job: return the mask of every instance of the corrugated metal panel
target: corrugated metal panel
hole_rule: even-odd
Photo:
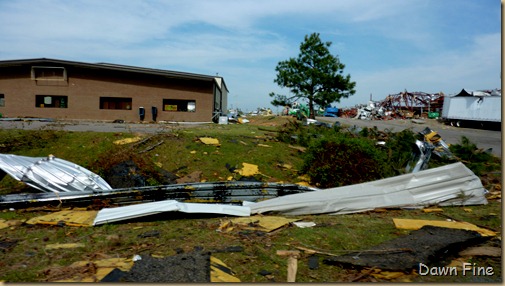
[[[15,179],[23,182],[30,186],[45,192],[106,191],[112,189],[108,183],[96,174],[80,166],[65,160],[60,159],[53,156],[43,157],[30,157],[7,154],[0,154],[0,168]]]
[[[104,191],[83,191],[55,193],[36,193],[12,194],[0,196],[0,207],[27,207],[54,202],[55,203],[65,202],[67,204],[91,204],[95,200],[107,200],[111,205],[118,204],[126,204],[167,200],[187,201],[193,199],[203,202],[222,203],[239,203],[243,201],[256,201],[268,199],[290,194],[320,190],[315,188],[292,184],[261,182],[233,181],[220,182],[190,183],[168,185],[137,187],[131,188],[115,189]]]
[[[181,203],[174,200],[166,200],[168,201],[163,201],[140,204],[114,208],[107,208],[99,211],[94,221],[93,225],[97,225],[124,220],[142,217],[165,212],[178,211],[188,213],[207,213],[240,216],[250,216],[250,208],[243,206],[226,205],[220,204],[187,203]]]
[[[271,212],[278,212],[285,215],[332,214],[341,214],[361,212],[377,208],[414,207],[422,207],[432,205],[448,206],[459,205],[473,205],[486,204],[485,191],[479,178],[463,164],[459,162],[453,164],[440,167],[366,183],[285,196],[256,203],[247,204],[251,209],[252,214]]]

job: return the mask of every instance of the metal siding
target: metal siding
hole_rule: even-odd
[[[247,205],[251,207],[251,214],[259,214],[269,212],[278,212],[284,215],[336,214],[343,214],[361,212],[380,208],[421,207],[433,205],[447,206],[488,204],[485,195],[486,191],[478,177],[462,163],[458,162],[453,164],[440,167],[366,183],[327,189],[311,192],[285,196]]]
[[[444,100],[444,105],[442,113],[442,117],[446,119],[474,120],[477,121],[486,121],[501,122],[501,96],[456,96],[452,97],[446,97]]]

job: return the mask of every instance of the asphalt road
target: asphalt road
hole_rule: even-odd
[[[502,157],[502,135],[501,131],[497,131],[480,129],[464,128],[454,127],[441,123],[434,119],[423,119],[421,124],[415,123],[411,119],[401,120],[363,120],[351,118],[316,117],[318,121],[331,123],[336,122],[340,122],[340,124],[349,126],[368,127],[370,128],[375,126],[380,130],[388,129],[394,132],[398,132],[407,129],[411,128],[413,132],[419,132],[428,127],[439,134],[446,143],[451,144],[457,144],[461,142],[462,135],[466,137],[479,148],[486,149],[491,148],[494,155],[500,158]]]
[[[371,127],[376,126],[380,130],[388,129],[395,132],[410,128],[415,132],[421,131],[427,127],[437,132],[447,144],[456,144],[461,142],[462,135],[466,137],[480,148],[485,149],[492,148],[492,153],[496,156],[502,158],[502,135],[501,131],[497,131],[477,129],[452,127],[439,122],[433,119],[425,119],[422,124],[415,123],[411,120],[364,120],[348,118],[317,117],[317,121],[332,123],[339,122],[343,125],[351,126],[355,125],[359,127]],[[155,133],[163,131],[169,131],[176,128],[204,127],[214,123],[117,123],[85,121],[50,121],[46,122],[36,120],[24,121],[0,120],[0,129],[26,129],[33,130],[44,129],[74,131],[113,132],[144,133]]]

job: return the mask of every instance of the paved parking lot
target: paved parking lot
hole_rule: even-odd
[[[433,119],[423,119],[424,123],[418,124],[409,119],[403,120],[364,120],[349,118],[318,117],[317,120],[324,122],[339,122],[344,125],[351,126],[355,125],[361,127],[371,127],[376,126],[380,130],[388,129],[394,132],[398,132],[402,130],[410,128],[415,132],[421,131],[428,127],[439,134],[446,143],[451,144],[455,144],[460,143],[462,135],[466,137],[479,148],[486,149],[491,148],[494,155],[501,158],[502,154],[502,135],[501,131],[487,130],[482,129],[462,128],[450,126]]]

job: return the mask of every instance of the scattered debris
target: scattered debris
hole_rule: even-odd
[[[247,119],[242,117],[239,117],[238,120],[238,122],[242,124],[243,124],[251,122]]]
[[[184,176],[185,177],[178,178],[174,181],[178,184],[190,183],[199,182],[201,181],[201,177],[203,173],[202,171],[195,171],[191,173]]]
[[[137,142],[143,139],[142,137],[136,136],[137,137],[126,138],[117,140],[113,142],[114,144],[119,145],[123,145]]]
[[[81,243],[58,243],[56,244],[49,244],[45,246],[45,250],[66,249],[81,248],[85,247],[85,245]]]
[[[217,258],[213,256],[210,256],[210,267],[211,265],[210,273],[211,277],[210,278],[211,282],[223,282],[221,283],[230,282],[242,282],[235,275],[236,273],[231,270],[224,262]]]
[[[434,213],[434,212],[438,213],[443,212],[443,209],[441,208],[427,208],[423,209],[423,212],[428,213]]]
[[[300,152],[300,153],[304,153],[306,150],[306,148],[304,147],[289,145],[288,147],[292,149],[294,149]]]
[[[288,169],[289,170],[293,168],[294,167],[290,164],[284,163],[278,163],[277,166],[284,169]]]
[[[308,266],[310,270],[317,270],[319,267],[319,256],[315,255],[310,255],[308,259]]]
[[[473,231],[431,226],[425,226],[420,229],[412,231],[410,234],[391,240],[376,246],[366,251],[357,251],[336,257],[325,259],[325,263],[333,265],[334,264],[352,265],[363,267],[376,267],[383,270],[400,271],[409,271],[413,269],[419,269],[421,263],[428,266],[434,263],[439,263],[459,249],[480,243],[488,239]]]
[[[242,176],[249,177],[249,176],[253,176],[260,173],[257,165],[246,163],[242,163],[243,167],[244,168],[238,169],[234,170]]]
[[[64,210],[57,212],[32,218],[26,221],[27,224],[37,224],[56,225],[61,226],[68,225],[66,226],[88,227],[93,225],[93,221],[97,215],[97,211],[70,210]]]
[[[450,150],[449,149],[449,145],[445,143],[445,142],[438,133],[432,130],[428,127],[425,128],[425,129],[420,132],[419,133],[424,136],[424,141],[429,143],[433,145],[434,146],[433,151],[436,155],[440,157],[444,157],[450,159],[454,158]]]
[[[133,267],[133,263],[132,259],[122,258],[107,258],[103,259],[86,261],[78,261],[71,264],[71,265],[59,268],[52,267],[45,271],[46,281],[49,282],[97,282],[102,281],[105,277],[119,273],[125,273],[122,271],[128,271]],[[114,282],[119,280],[109,281],[107,282]]]
[[[293,222],[294,225],[300,228],[308,228],[316,226],[316,223],[312,222]]]
[[[197,139],[199,140],[204,144],[209,145],[220,146],[220,143],[218,139],[209,137],[201,137]]]
[[[486,229],[482,228],[470,223],[465,222],[449,221],[426,220],[406,219],[402,219],[394,218],[393,220],[396,228],[402,229],[415,230],[419,229],[427,225],[433,226],[450,228],[457,229],[469,230],[477,232],[483,236],[497,236],[496,232]]]
[[[296,277],[297,269],[298,263],[297,265],[297,260],[300,256],[300,252],[298,251],[281,250],[277,250],[277,255],[285,257],[288,257],[287,264],[287,282],[296,282]]]
[[[414,157],[414,164],[412,167],[412,162],[406,166],[406,172],[410,172],[415,173],[428,168],[428,163],[431,157],[432,152],[433,153],[442,158],[453,159],[454,157],[450,150],[448,145],[442,140],[440,135],[436,132],[432,130],[428,127],[427,127],[422,131],[418,133],[423,136],[424,140],[416,140],[415,144],[419,149],[413,153]]]
[[[229,232],[233,230],[239,229],[241,230],[245,229],[250,230],[257,230],[265,232],[271,232],[291,223],[298,221],[299,219],[288,218],[277,216],[253,216],[247,217],[236,218],[229,220],[223,221],[220,225],[218,229],[219,232]]]
[[[143,150],[139,151],[138,154],[140,154],[150,151],[154,149],[158,146],[164,143],[164,140],[162,140],[158,142],[153,145],[152,145],[148,147]]]
[[[17,220],[8,220],[0,219],[0,230],[6,228],[22,225],[23,221]]]

